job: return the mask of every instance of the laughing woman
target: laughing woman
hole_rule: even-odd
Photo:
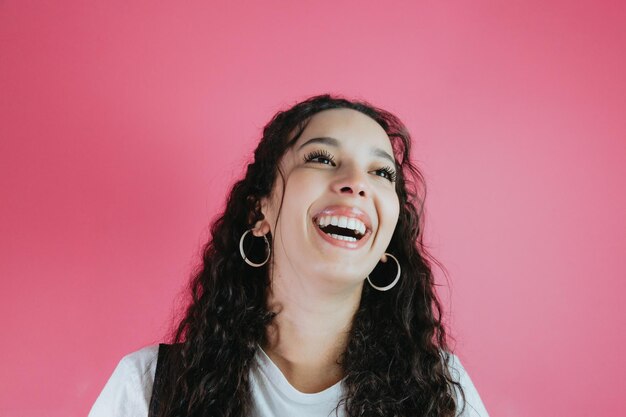
[[[394,115],[365,103],[325,95],[313,97],[277,114],[267,125],[244,178],[233,186],[223,215],[212,225],[211,236],[203,251],[203,265],[191,281],[191,302],[171,344],[149,347],[127,356],[119,364],[91,410],[90,417],[134,416],[141,417],[251,416],[260,417],[395,416],[488,417],[479,396],[457,357],[449,351],[428,257],[422,245],[422,178],[410,161],[410,135]]]

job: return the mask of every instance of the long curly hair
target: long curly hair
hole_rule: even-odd
[[[266,126],[243,179],[235,183],[228,197],[224,212],[212,225],[210,239],[203,249],[203,263],[190,282],[190,304],[173,337],[180,349],[177,355],[171,358],[167,370],[169,387],[160,398],[159,416],[168,417],[249,416],[252,408],[249,372],[258,348],[266,341],[266,331],[276,314],[268,309],[266,301],[271,278],[267,266],[253,268],[243,262],[239,250],[239,241],[243,233],[264,217],[260,208],[260,199],[269,196],[278,175],[279,160],[301,134],[314,114],[331,109],[353,109],[371,117],[385,130],[390,139],[398,168],[396,190],[400,204],[399,218],[388,249],[399,261],[402,271],[399,283],[390,291],[379,292],[364,284],[359,307],[353,319],[346,349],[339,361],[344,371],[344,397],[338,406],[344,405],[348,416],[424,416],[453,417],[458,411],[455,391],[465,398],[460,384],[452,378],[447,365],[451,356],[442,319],[442,308],[435,293],[431,263],[436,261],[428,255],[422,242],[424,187],[422,175],[410,161],[411,137],[402,122],[390,113],[366,103],[329,95],[312,97],[276,114]],[[250,258],[262,260],[265,256],[263,244],[249,249]]]

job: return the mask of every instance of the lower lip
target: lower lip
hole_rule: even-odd
[[[334,246],[342,248],[351,249],[359,249],[366,243],[371,233],[368,229],[361,239],[353,242],[349,241],[334,239],[329,235],[325,233],[314,223],[314,227],[320,236],[326,241]]]

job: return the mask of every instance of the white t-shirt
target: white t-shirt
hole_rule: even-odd
[[[343,392],[342,381],[318,393],[309,394],[300,392],[290,384],[280,370],[260,347],[255,358],[255,366],[251,367],[250,379],[254,408],[253,417],[327,417],[335,415],[335,410]],[[147,417],[155,375],[158,352],[158,345],[147,347],[124,357],[118,365],[93,406],[88,417]],[[471,380],[457,357],[452,355],[449,367],[453,378],[457,378],[464,390],[466,401],[465,411],[459,417],[488,417],[488,414]],[[345,410],[341,406],[338,410],[337,417],[345,417]],[[460,409],[462,399],[459,397],[457,402]]]

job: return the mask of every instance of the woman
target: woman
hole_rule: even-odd
[[[394,115],[365,103],[324,95],[311,98],[277,114],[266,127],[244,179],[234,184],[223,215],[212,225],[211,238],[204,250],[203,265],[191,282],[192,301],[176,333],[174,345],[147,348],[123,358],[95,404],[89,416],[332,416],[487,416],[479,396],[457,358],[449,352],[429,262],[422,244],[420,174],[410,162],[410,135]]]

